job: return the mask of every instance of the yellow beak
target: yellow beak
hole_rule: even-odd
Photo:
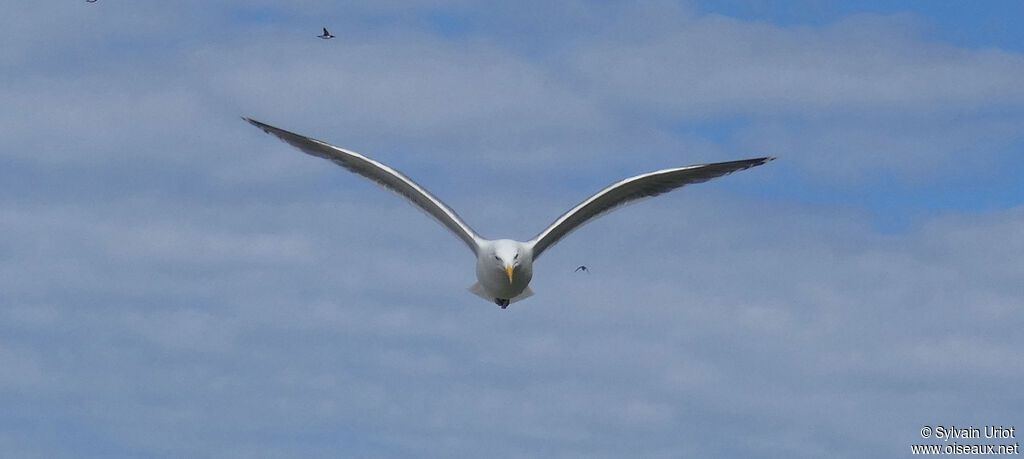
[[[506,265],[506,273],[507,273],[510,284],[513,282],[514,267],[510,265]]]

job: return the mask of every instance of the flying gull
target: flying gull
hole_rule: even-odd
[[[308,154],[324,158],[385,188],[402,196],[444,226],[465,243],[477,258],[476,270],[477,283],[468,288],[471,292],[504,308],[533,294],[529,286],[533,273],[533,262],[546,250],[576,229],[597,217],[618,207],[671,191],[689,184],[700,183],[735,172],[764,164],[776,158],[765,157],[660,170],[625,179],[612,184],[569,210],[531,240],[523,242],[507,239],[488,240],[480,236],[461,219],[451,208],[400,172],[365,156],[310,138],[243,117],[246,121]]]

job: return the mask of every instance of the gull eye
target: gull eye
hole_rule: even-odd
[[[514,260],[517,260],[518,258],[518,254],[517,252],[514,256]]]
[[[496,260],[501,261],[501,258],[500,257],[496,255],[495,258]]]

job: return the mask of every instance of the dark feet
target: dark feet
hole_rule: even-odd
[[[496,298],[494,302],[502,308],[502,309],[506,309],[510,303],[510,299],[506,299]]]

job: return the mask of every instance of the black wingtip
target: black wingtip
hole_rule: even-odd
[[[704,166],[718,165],[723,166],[730,165],[741,166],[738,170],[742,170],[753,167],[761,166],[778,158],[774,156],[766,156],[764,157],[759,157],[711,164],[705,164]]]
[[[245,116],[241,116],[244,120],[263,131],[263,132],[274,136],[286,142],[292,143],[287,138],[291,136],[298,137],[304,137],[297,134],[264,123]]]
[[[265,132],[270,133],[270,126],[264,123],[255,120],[245,116],[240,117],[247,122],[259,128]]]
[[[287,143],[297,146],[295,142],[298,141],[311,141],[321,143],[321,142],[295,133],[290,131],[266,124],[256,120],[243,116],[243,119],[266,133],[274,136]]]

